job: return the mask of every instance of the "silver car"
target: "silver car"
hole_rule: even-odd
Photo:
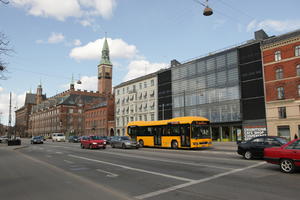
[[[118,137],[113,137],[110,143],[111,143],[111,147],[114,148],[124,148],[122,149],[130,148],[134,148],[138,149],[139,148],[139,144],[134,140],[127,136],[120,136]]]

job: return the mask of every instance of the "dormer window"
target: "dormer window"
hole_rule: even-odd
[[[280,61],[281,59],[281,51],[276,51],[274,55],[275,55],[275,61]]]

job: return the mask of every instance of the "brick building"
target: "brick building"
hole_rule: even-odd
[[[114,136],[114,98],[112,95],[105,97],[98,99],[91,103],[86,105],[84,110],[85,110],[84,114],[85,122],[85,134],[88,135],[93,135],[110,136]]]
[[[33,106],[41,102],[46,99],[46,95],[43,95],[42,92],[42,84],[38,85],[37,92],[36,94],[31,93],[26,93],[24,106],[15,111],[16,120],[15,125],[17,132],[18,132],[17,135],[19,135],[22,137],[28,137],[29,135],[28,131],[29,123],[29,115]]]
[[[106,135],[113,134],[114,130],[114,113],[113,111],[114,107],[112,102],[114,102],[112,92],[112,65],[109,58],[109,50],[106,38],[103,45],[101,61],[98,67],[98,92],[76,90],[73,83],[70,84],[70,89],[47,99],[40,98],[36,98],[36,105],[33,105],[28,115],[29,117],[28,129],[29,135],[42,135],[49,136],[53,133],[58,132],[64,133],[67,135],[78,135],[91,134],[91,130],[93,129],[93,133],[99,135]],[[97,119],[90,120],[95,117]]]
[[[293,139],[296,134],[300,135],[300,30],[299,30],[268,39],[262,42],[262,48],[264,71],[265,90],[266,108],[266,113],[268,132],[269,135],[277,135]]]

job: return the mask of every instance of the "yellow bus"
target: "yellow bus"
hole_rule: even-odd
[[[153,121],[139,121],[129,122],[127,125],[127,133],[130,137],[135,139],[139,142],[140,146],[156,147],[175,148],[173,149],[182,148],[195,148],[210,147],[212,144],[211,134],[209,125],[209,121],[207,118],[194,116],[189,116],[185,117],[179,117],[167,120]]]

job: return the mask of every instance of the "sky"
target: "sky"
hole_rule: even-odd
[[[263,28],[268,35],[280,35],[300,28],[300,0],[287,0],[283,1],[275,0],[209,0],[208,4],[214,11],[213,16],[204,16],[203,12],[205,0],[46,0],[1,0],[10,2],[6,4],[0,3],[0,33],[4,33],[9,41],[9,47],[13,50],[7,55],[0,54],[2,60],[7,63],[7,70],[2,74],[7,78],[0,81],[0,123],[7,125],[9,106],[9,93],[12,92],[12,112],[24,105],[26,92],[36,93],[37,84],[42,84],[43,92],[49,97],[68,89],[73,77],[74,81],[81,80],[81,85],[75,84],[75,89],[97,90],[97,66],[100,61],[103,42],[106,36],[110,50],[110,57],[113,64],[113,87],[125,81],[168,67],[172,59],[184,62],[227,47],[233,46],[254,38],[254,32]]]

